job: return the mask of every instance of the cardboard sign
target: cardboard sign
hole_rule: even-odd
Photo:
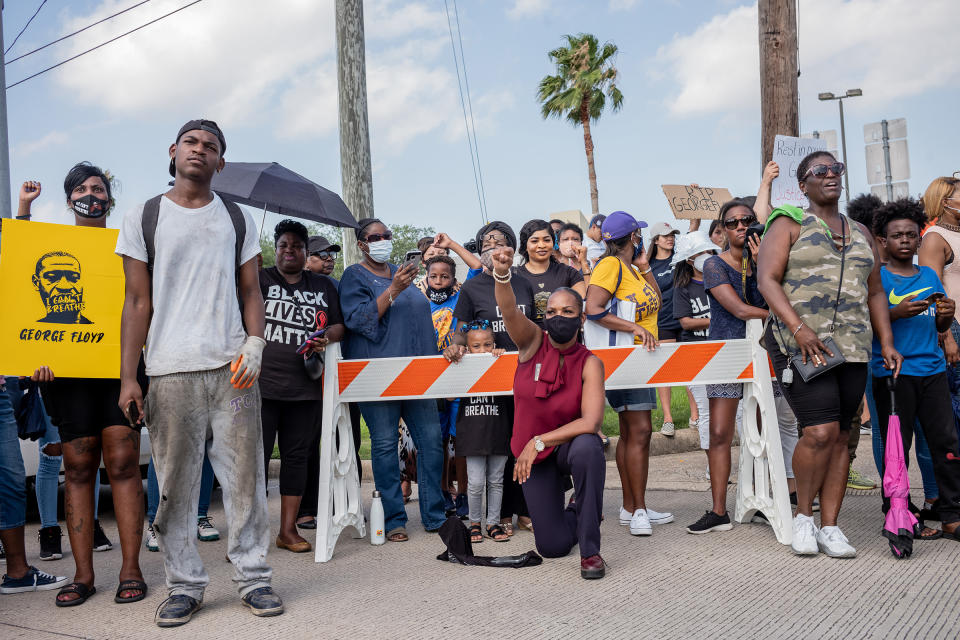
[[[723,188],[695,187],[688,185],[661,185],[675,218],[680,219],[716,219],[723,204],[734,198],[728,190]]]
[[[815,151],[824,151],[827,147],[825,138],[800,138],[780,135],[776,135],[774,145],[772,160],[778,163],[779,169],[779,175],[774,180],[771,186],[771,205],[775,208],[783,204],[790,204],[806,209],[810,203],[800,190],[797,178],[797,167],[805,156]]]
[[[119,378],[120,354],[120,321],[124,297],[124,282],[121,258],[114,253],[118,234],[117,229],[104,229],[4,219],[0,231],[0,298],[3,302],[4,311],[0,318],[0,372],[6,375],[30,375],[40,366],[48,365],[56,377]]]

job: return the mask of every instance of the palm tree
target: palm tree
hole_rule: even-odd
[[[548,57],[557,64],[557,74],[545,77],[539,82],[538,99],[541,103],[541,113],[544,120],[550,117],[565,118],[573,124],[582,126],[587,160],[593,216],[599,213],[597,181],[594,162],[594,147],[589,122],[598,120],[602,114],[608,97],[613,111],[618,111],[622,107],[623,96],[615,83],[618,73],[611,60],[618,50],[615,44],[607,42],[600,47],[596,37],[591,34],[565,35],[568,45],[549,52]]]

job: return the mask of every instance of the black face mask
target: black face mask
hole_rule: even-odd
[[[427,291],[427,295],[431,302],[438,304],[442,304],[448,300],[453,295],[455,286],[453,285],[442,289],[435,289],[428,287]]]
[[[564,344],[569,342],[574,339],[581,327],[581,319],[579,316],[573,317],[568,317],[558,315],[545,319],[544,326],[547,331],[549,336],[558,344]]]
[[[100,218],[106,215],[109,208],[109,201],[101,199],[91,194],[82,197],[72,202],[72,208],[77,215],[86,218]]]

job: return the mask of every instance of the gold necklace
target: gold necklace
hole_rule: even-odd
[[[936,222],[936,225],[948,230],[955,232],[960,232],[960,226],[956,225],[953,225],[946,223],[941,219]]]

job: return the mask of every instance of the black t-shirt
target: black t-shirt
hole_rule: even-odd
[[[673,315],[676,319],[683,317],[698,319],[710,317],[710,300],[702,281],[691,280],[685,287],[679,287],[674,290]],[[683,342],[708,340],[709,327],[692,332],[684,328],[679,339]]]
[[[572,288],[574,284],[585,281],[582,274],[571,267],[551,260],[547,269],[544,273],[538,274],[531,273],[525,266],[518,267],[515,271],[515,275],[519,275],[529,281],[533,292],[535,313],[534,320],[542,326],[549,297],[556,290],[563,287]]]
[[[481,396],[461,398],[457,417],[455,447],[456,456],[509,455],[513,421],[513,404],[511,396]]]
[[[490,320],[494,332],[495,346],[510,351],[516,351],[517,347],[508,335],[499,308],[496,303],[494,288],[496,283],[490,274],[483,272],[469,279],[462,284],[453,316],[460,322],[467,323],[477,320]],[[534,320],[534,302],[533,291],[529,283],[525,278],[515,276],[510,280],[519,308],[529,319]]]
[[[658,315],[658,328],[670,330],[677,330],[681,328],[679,322],[674,318],[673,307],[673,267],[671,266],[672,256],[665,259],[656,259],[650,260],[650,267],[660,289],[661,295],[661,306]]]
[[[302,356],[295,352],[309,335],[320,328],[343,323],[337,288],[328,277],[305,271],[297,284],[288,284],[275,266],[260,271],[259,280],[265,306],[265,339],[267,344],[264,350],[260,384],[261,393],[264,398],[279,400],[314,400],[322,398],[320,381],[313,381],[307,375]]]

